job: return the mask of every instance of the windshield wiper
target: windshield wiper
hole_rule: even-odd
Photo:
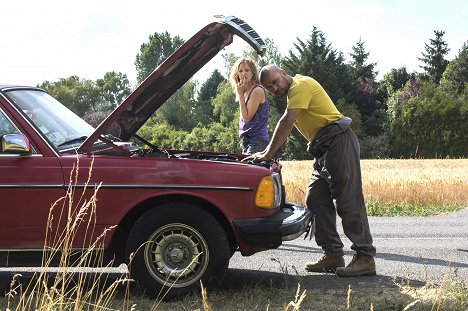
[[[61,146],[72,144],[77,142],[81,142],[87,139],[89,137],[87,136],[80,136],[82,137],[77,137],[66,141],[58,145],[57,147],[63,147]]]

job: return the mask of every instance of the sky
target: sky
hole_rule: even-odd
[[[419,57],[424,50],[425,44],[435,37],[434,30],[444,30],[445,34],[443,38],[451,50],[445,58],[452,60],[468,40],[468,0],[330,0],[321,1],[309,0],[280,1],[246,0],[233,1],[215,0],[74,0],[3,0],[0,9],[0,82],[36,85],[45,81],[53,82],[74,75],[84,79],[96,80],[109,71],[125,73],[132,84],[136,84],[136,70],[134,62],[142,44],[147,42],[150,35],[156,32],[168,32],[173,36],[177,35],[187,40],[200,29],[214,20],[214,15],[237,16],[253,27],[262,38],[271,38],[283,56],[299,41],[307,41],[314,26],[322,32],[332,48],[342,52],[348,62],[354,45],[361,39],[369,55],[368,62],[377,63],[378,79],[392,69],[406,66],[407,70],[421,72]],[[234,42],[212,60],[194,78],[202,83],[215,68],[225,73],[221,53],[232,53],[239,55],[248,46],[239,38],[235,38]]]

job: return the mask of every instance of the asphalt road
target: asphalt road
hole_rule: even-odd
[[[313,240],[299,238],[295,240],[286,242],[278,249],[261,252],[249,257],[244,257],[237,253],[231,258],[229,268],[221,286],[227,288],[242,288],[248,285],[282,288],[286,286],[296,286],[299,282],[304,290],[320,291],[329,289],[346,291],[349,286],[375,287],[384,288],[398,284],[416,286],[421,286],[427,283],[440,284],[445,277],[449,276],[468,281],[468,208],[451,214],[429,217],[370,217],[369,221],[377,253],[376,261],[377,275],[353,278],[340,278],[333,274],[321,273],[310,273],[305,271],[304,266],[305,261],[318,259],[322,253]],[[338,226],[342,240],[345,245],[345,259],[348,263],[354,254],[350,248],[351,242],[342,234],[341,225],[338,218]],[[13,272],[20,273],[30,273],[38,269],[28,268],[21,271],[4,268],[0,268],[0,280],[6,282],[4,278]],[[126,271],[125,266],[115,268],[112,272]]]
[[[237,253],[232,257],[227,277],[227,282],[234,282],[240,278],[243,283],[263,280],[267,283],[277,279],[279,287],[285,280],[285,273],[291,281],[300,280],[303,287],[313,289],[319,287],[323,289],[342,287],[346,288],[351,284],[383,285],[406,284],[416,286],[428,283],[440,284],[444,278],[449,276],[468,281],[468,208],[451,214],[428,217],[369,217],[369,223],[377,251],[376,262],[377,276],[370,276],[354,278],[339,278],[333,274],[305,272],[304,265],[306,261],[318,259],[322,253],[321,248],[317,247],[314,240],[305,240],[301,237],[295,240],[286,242],[278,249],[262,252],[249,257],[243,257]],[[351,260],[354,253],[350,248],[351,243],[344,235],[341,229],[341,223],[339,219],[337,224],[345,247],[345,259],[347,263]]]

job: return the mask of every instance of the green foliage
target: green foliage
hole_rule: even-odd
[[[46,81],[37,86],[44,89],[50,94],[63,104],[78,115],[82,117],[93,112],[108,112],[113,109],[127,96],[131,93],[131,89],[130,84],[126,75],[121,73],[111,72],[107,72],[102,79],[98,79],[94,82],[86,79],[82,79],[77,76],[71,76],[67,78],[62,78],[55,82]]]
[[[353,120],[351,124],[351,128],[352,128],[354,133],[360,138],[360,137],[364,136],[364,132],[361,115],[359,111],[355,105],[346,103],[343,99],[341,99],[337,101],[336,106],[340,112],[346,116],[350,117]]]
[[[286,71],[292,75],[296,73],[312,77],[318,81],[325,89],[334,102],[342,98],[347,102],[354,102],[355,82],[353,78],[351,67],[344,62],[344,57],[342,53],[334,49],[327,42],[324,34],[314,26],[309,38],[306,42],[297,38],[298,42],[294,44],[297,54],[290,50],[289,55],[283,61],[283,66]]]
[[[442,78],[441,83],[442,86],[447,89],[448,92],[453,92],[461,94],[467,89],[468,77],[468,42],[466,42],[457,56],[454,60],[450,62],[445,71]]]
[[[198,93],[198,97],[194,104],[194,117],[197,122],[202,124],[207,125],[213,122],[219,122],[219,118],[215,117],[214,112],[212,101],[217,95],[218,88],[221,83],[227,81],[217,69],[212,72],[212,73],[208,79],[202,84]]]
[[[182,145],[184,149],[209,151],[226,152],[240,152],[237,128],[231,127],[225,127],[219,123],[213,123],[206,126],[196,126],[191,133],[186,136]]]
[[[466,142],[466,134],[468,130],[467,116],[468,112],[468,102],[464,95],[454,96],[433,83],[427,82],[420,85],[408,84],[400,96],[402,107],[401,114],[392,121],[392,156],[397,157],[409,157],[440,158],[448,156],[453,157],[466,157],[468,153]]]
[[[374,81],[377,74],[375,70],[377,63],[373,63],[367,64],[367,60],[370,53],[366,51],[365,46],[364,48],[364,43],[360,37],[358,42],[352,47],[353,53],[350,54],[352,60],[351,65],[354,70],[354,74],[356,79],[362,81],[370,80]]]
[[[78,115],[83,116],[87,111],[91,110],[94,105],[99,102],[99,93],[92,80],[81,79],[77,76],[71,76],[67,78],[62,78],[55,82],[45,81],[37,86],[46,90],[46,91],[63,104]]]
[[[445,31],[440,31],[434,30],[435,38],[430,40],[429,44],[425,43],[425,52],[422,52],[422,57],[417,59],[425,64],[419,67],[424,69],[427,77],[432,81],[438,84],[449,62],[444,58],[450,50],[447,44],[443,39]]]
[[[219,123],[212,123],[207,126],[199,125],[193,128],[191,132],[182,130],[178,130],[168,124],[162,123],[150,125],[146,124],[139,130],[138,134],[153,144],[162,149],[171,149],[194,150],[208,151],[231,152],[239,152],[240,150],[237,134],[237,129],[232,127],[225,127]]]
[[[214,109],[214,114],[219,117],[220,122],[223,126],[228,127],[235,123],[237,124],[238,118],[239,118],[238,105],[235,99],[235,94],[230,84],[227,80],[219,84],[218,88],[218,92],[217,97],[213,98],[212,102]]]
[[[387,113],[384,109],[377,109],[379,110],[375,110],[371,116],[367,118],[364,124],[365,132],[369,137],[373,137],[378,136],[384,133],[385,129],[389,127],[389,121]]]
[[[103,103],[98,107],[96,106],[91,109],[94,111],[105,111],[112,110],[118,106],[131,92],[131,86],[126,74],[119,73],[113,72],[107,72],[102,79],[96,79],[96,87],[98,88],[100,96],[103,98]]]
[[[188,131],[177,130],[172,126],[164,123],[158,124],[149,124],[147,123],[142,126],[138,132],[138,135],[142,137],[148,141],[162,149],[179,149],[188,134]]]
[[[297,130],[293,129],[287,140],[276,154],[276,158],[284,160],[311,160],[311,155],[307,151],[307,141]]]
[[[357,83],[355,97],[354,101],[359,111],[365,120],[373,114],[375,110],[384,106],[381,102],[380,94],[378,91],[378,85],[375,81],[366,78],[365,80],[361,80]]]
[[[182,130],[189,131],[197,125],[196,112],[193,108],[194,106],[195,83],[191,81],[188,81],[167,100],[155,113],[149,122],[152,124],[160,124],[165,123],[177,129]]]
[[[361,155],[360,155],[362,159],[382,159],[389,158],[390,152],[389,147],[390,149],[390,139],[389,134],[385,132],[377,136],[366,136],[360,139],[361,151]]]
[[[388,95],[392,94],[396,91],[402,89],[405,85],[410,79],[415,78],[415,75],[408,73],[406,67],[402,66],[397,69],[393,68],[390,72],[386,73],[383,78],[379,83],[379,88],[385,91]]]
[[[180,46],[184,43],[184,40],[178,36],[173,37],[167,32],[156,33],[149,36],[149,42],[141,44],[140,51],[136,57],[135,64],[137,72],[137,81],[139,84],[159,65]]]
[[[399,90],[403,89],[407,82],[412,79],[416,79],[416,74],[409,74],[407,70],[404,66],[397,69],[393,69],[388,73],[384,75],[384,79],[379,84],[383,85],[389,94],[393,93]]]
[[[209,101],[214,97],[217,95],[217,90],[220,83],[226,81],[226,80],[222,74],[216,69],[215,69],[204,83],[202,84],[198,93],[198,100],[205,101]]]
[[[383,79],[379,82],[378,89],[379,95],[380,93],[382,97],[386,97],[385,104],[387,111],[387,115],[389,122],[393,122],[396,117],[400,116],[402,109],[400,98],[403,89],[409,80],[416,80],[416,75],[408,73],[406,67],[401,67],[397,69],[393,69],[388,73],[384,75]]]

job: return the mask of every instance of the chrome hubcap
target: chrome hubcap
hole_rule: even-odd
[[[199,232],[193,228],[184,224],[170,224],[160,228],[155,232],[151,236],[148,242],[145,246],[145,262],[152,276],[163,284],[171,283],[172,287],[185,287],[199,280],[208,266],[209,252],[207,244],[205,240]]]

